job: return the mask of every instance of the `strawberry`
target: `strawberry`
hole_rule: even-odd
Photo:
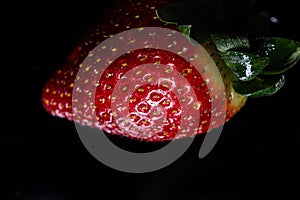
[[[299,48],[297,43],[280,38],[273,38],[255,37],[250,39],[246,37],[220,34],[211,34],[203,40],[199,39],[201,46],[207,51],[194,61],[188,62],[183,56],[191,57],[197,53],[192,48],[183,53],[182,45],[189,45],[182,40],[178,41],[178,37],[171,37],[165,41],[159,41],[161,46],[166,46],[169,50],[148,47],[132,50],[110,61],[106,69],[105,62],[119,49],[102,46],[102,52],[101,59],[94,55],[94,48],[109,38],[124,31],[139,28],[142,32],[144,27],[158,27],[181,31],[188,36],[193,28],[198,29],[193,23],[186,25],[186,21],[179,19],[179,23],[169,23],[168,12],[170,8],[185,8],[178,3],[171,4],[171,0],[158,1],[134,0],[122,0],[114,4],[115,9],[109,11],[78,45],[66,60],[62,67],[58,69],[46,83],[41,96],[43,107],[52,115],[74,121],[85,126],[97,127],[111,134],[115,134],[146,141],[167,141],[177,138],[187,137],[208,132],[212,128],[216,128],[221,126],[235,115],[245,104],[248,97],[257,97],[274,93],[284,84],[284,76],[277,78],[284,70],[296,64],[299,58]],[[290,44],[289,52],[277,59],[278,52],[267,49],[271,44],[280,47]],[[90,63],[96,63],[104,69],[102,76],[98,80],[99,69]],[[271,79],[265,80],[257,75],[271,76]],[[147,44],[143,37],[138,43]],[[126,35],[125,40],[130,41],[131,35]],[[213,70],[214,65],[218,68],[219,72]],[[220,71],[222,80],[217,79]],[[171,45],[173,41],[181,46]],[[200,69],[196,67],[200,61]],[[285,68],[278,67],[278,63]],[[84,61],[89,60],[89,64]],[[176,135],[179,130],[180,134]]]

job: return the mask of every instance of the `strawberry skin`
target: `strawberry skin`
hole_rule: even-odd
[[[135,0],[127,0],[121,1],[117,0],[113,9],[109,9],[101,15],[106,17],[100,17],[100,22],[90,29],[87,32],[79,42],[77,46],[62,65],[61,68],[56,71],[45,86],[42,93],[42,102],[45,109],[53,115],[73,120],[71,103],[72,105],[72,94],[75,78],[81,64],[91,50],[112,35],[117,34],[126,30],[142,27],[164,27],[172,29],[176,29],[176,25],[167,25],[161,22],[157,17],[155,11],[159,7],[164,5],[172,0],[165,1],[155,0],[151,1],[143,0],[139,1]]]
[[[82,65],[83,61],[96,46],[111,36],[130,29],[142,27],[162,27],[177,30],[175,25],[165,24],[156,17],[155,10],[169,2],[165,1],[126,0],[116,5],[114,11],[109,13],[91,30],[86,35],[66,60],[62,67],[55,72],[43,88],[42,97],[42,104],[47,111],[54,116],[69,119],[83,125],[100,128],[108,133],[122,135],[130,138],[148,141],[163,141],[206,133],[211,128],[216,128],[222,125],[237,113],[245,103],[247,98],[234,92],[232,86],[230,73],[216,51],[214,44],[210,41],[204,42],[203,46],[218,68],[222,77],[222,82],[215,78],[217,72],[208,72],[204,75],[199,73],[193,66],[179,55],[164,50],[148,48],[135,50],[121,56],[110,64],[97,84],[95,95],[95,104],[91,104],[91,100],[85,98],[75,99],[77,107],[72,107],[72,99],[73,89],[78,90],[74,85],[77,73],[82,66],[91,77],[96,71],[92,67]],[[207,83],[208,79],[212,83],[217,93],[221,93],[220,85],[224,84],[226,93],[224,98],[211,97]],[[176,78],[174,83],[173,78],[162,79],[158,78],[163,74],[169,77],[176,76],[175,72],[180,72],[183,78]],[[80,77],[82,83],[86,85],[95,83],[95,80],[87,79]],[[213,115],[222,115],[218,121],[211,121]],[[211,98],[214,98],[216,110],[212,110]],[[148,84],[138,85],[140,80],[147,80]],[[128,101],[127,108],[121,105],[121,101]],[[144,68],[138,67],[150,63],[152,67]],[[226,106],[226,113],[217,112]],[[115,95],[114,91],[124,92],[120,95]],[[92,117],[95,110],[97,121]],[[181,134],[175,135],[180,128]],[[180,48],[173,51],[179,52]],[[188,84],[193,88],[187,88]],[[192,90],[197,96],[193,96]],[[153,76],[149,77],[150,72]]]

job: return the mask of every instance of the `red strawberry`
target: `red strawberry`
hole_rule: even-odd
[[[111,36],[131,29],[143,27],[160,27],[177,30],[178,26],[164,23],[157,18],[156,9],[167,4],[167,1],[125,0],[116,5],[115,9],[111,12],[87,35],[86,39],[81,41],[76,48],[67,59],[62,68],[57,70],[46,84],[42,94],[42,102],[45,109],[53,115],[75,121],[83,125],[100,128],[111,134],[117,134],[132,138],[150,141],[162,141],[205,133],[211,128],[216,128],[222,125],[237,113],[245,104],[248,94],[238,94],[233,87],[235,76],[228,67],[232,65],[230,54],[217,51],[216,38],[210,39],[201,44],[207,51],[199,57],[202,63],[202,68],[195,69],[198,63],[185,60],[182,56],[192,56],[198,53],[190,49],[183,53],[182,46],[186,41],[177,41],[178,37],[158,42],[170,49],[169,51],[148,47],[131,51],[109,62],[110,56],[121,49],[102,46],[103,53],[101,59],[94,55],[93,49],[99,44]],[[223,80],[218,79],[218,72],[208,68],[217,65]],[[104,71],[100,81],[97,77],[101,64]],[[138,43],[147,44],[147,41],[134,41]],[[173,42],[182,44],[169,46]],[[130,41],[131,35],[124,39]],[[109,67],[105,68],[105,63],[109,63]],[[175,136],[180,129],[181,134]],[[210,58],[215,63],[209,63]],[[88,63],[98,63],[96,66]],[[236,58],[241,54],[235,54]],[[86,64],[85,59],[90,60]],[[221,88],[224,83],[225,89]],[[178,73],[182,75],[179,79]]]

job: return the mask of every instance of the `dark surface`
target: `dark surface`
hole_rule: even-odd
[[[197,157],[203,137],[197,137],[194,143],[182,157],[168,167],[154,172],[142,174],[133,174],[116,171],[102,164],[89,154],[77,135],[74,124],[64,119],[52,117],[42,108],[40,100],[41,90],[52,72],[74,47],[76,40],[93,20],[104,5],[99,1],[95,3],[72,3],[64,5],[57,3],[43,1],[39,3],[22,3],[25,5],[12,5],[11,15],[16,15],[16,19],[4,16],[3,32],[8,34],[3,41],[9,45],[5,49],[8,54],[3,61],[8,61],[4,69],[8,69],[10,73],[2,72],[9,80],[3,82],[4,128],[0,136],[0,184],[0,199],[102,199],[106,198],[139,199],[164,199],[171,197],[178,199],[246,199],[251,196],[257,199],[261,197],[293,196],[293,200],[299,198],[299,163],[300,142],[299,117],[300,108],[298,96],[300,64],[287,72],[287,82],[283,89],[273,96],[259,99],[250,99],[245,107],[230,121],[225,125],[221,137],[212,152],[202,160]],[[298,8],[289,0],[278,2],[269,0],[261,3],[271,15],[279,18],[279,24],[272,24],[272,34],[300,41]],[[156,147],[147,144],[114,138],[115,141],[137,149]]]

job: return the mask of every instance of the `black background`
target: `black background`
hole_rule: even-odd
[[[30,2],[16,3],[8,8],[9,12],[2,17],[2,47],[4,52],[2,67],[2,120],[3,128],[0,135],[0,199],[102,199],[106,198],[139,199],[165,199],[169,197],[177,199],[241,199],[266,197],[271,198],[281,195],[286,198],[300,196],[296,189],[299,188],[299,151],[300,144],[299,117],[300,107],[298,103],[299,79],[300,63],[286,73],[287,80],[286,85],[277,93],[272,96],[259,99],[249,99],[246,106],[231,120],[225,125],[221,137],[216,146],[207,157],[201,159],[197,157],[203,136],[197,137],[194,143],[182,157],[164,169],[144,174],[133,174],[116,171],[100,163],[87,151],[77,135],[74,124],[66,120],[50,116],[41,105],[40,97],[43,86],[53,71],[65,58],[75,46],[77,40],[89,25],[93,23],[103,8],[111,2],[107,1],[63,2],[41,1],[36,3]],[[259,1],[262,7],[279,20],[279,24],[272,24],[272,34],[300,41],[298,9],[291,0],[279,1]],[[114,138],[116,142],[139,149],[151,147],[152,145]]]

